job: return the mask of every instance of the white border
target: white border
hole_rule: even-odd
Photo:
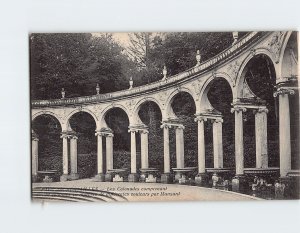
[[[87,0],[83,1],[77,0],[34,0],[20,1],[2,1],[0,9],[1,34],[0,39],[1,121],[0,143],[1,147],[0,160],[0,206],[1,232],[86,232],[102,232],[106,230],[114,232],[189,232],[273,232],[298,232],[300,207],[299,201],[247,202],[191,202],[169,203],[147,203],[72,205],[63,204],[42,206],[30,203],[30,177],[29,144],[30,140],[29,125],[29,89],[28,32],[88,32],[111,31],[212,31],[235,30],[291,30],[299,30],[300,23],[299,0],[264,0],[239,1],[235,0],[228,1],[220,0],[186,0],[182,1],[162,0],[141,1],[135,0],[115,0],[105,1]]]

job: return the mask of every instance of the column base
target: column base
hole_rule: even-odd
[[[163,183],[167,184],[172,183],[171,176],[171,174],[169,173],[165,173],[161,175],[161,183]]]
[[[32,175],[31,180],[32,183],[35,183],[39,181],[38,176],[39,175]]]
[[[275,183],[275,198],[278,199],[298,199],[300,198],[300,194],[299,185],[300,181],[299,177],[291,177],[287,176],[285,177],[280,177],[278,183]]]
[[[108,173],[106,174],[105,175],[105,182],[112,182],[113,180],[113,175],[109,173]]]
[[[69,174],[68,176],[68,174],[64,174],[60,176],[60,181],[63,182],[67,181],[68,179]]]
[[[102,174],[98,174],[94,177],[94,181],[100,182],[104,182],[105,180],[105,175],[101,173]]]
[[[208,186],[208,182],[209,176],[205,173],[198,173],[195,177],[195,183],[197,186],[201,186],[205,187]]]
[[[246,177],[243,175],[236,175],[232,180],[232,190],[233,192],[246,193],[247,191],[247,187],[248,189],[247,185],[248,183]]]
[[[68,176],[68,180],[75,180],[79,179],[79,174],[77,173],[72,173]]]
[[[138,175],[135,173],[131,173],[133,174],[129,174],[128,177],[128,182],[137,182],[138,180]]]

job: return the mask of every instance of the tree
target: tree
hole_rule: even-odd
[[[123,54],[123,48],[116,43],[112,38],[111,34],[105,34],[98,36],[92,36],[91,34],[61,33],[55,33],[53,34],[32,34],[30,37],[30,53],[31,67],[30,71],[31,77],[31,97],[34,99],[43,99],[60,98],[60,92],[61,88],[65,88],[68,97],[90,95],[95,94],[95,87],[98,82],[101,88],[101,93],[110,92],[122,89],[127,84],[127,80],[124,74],[124,69],[130,62],[125,54]]]

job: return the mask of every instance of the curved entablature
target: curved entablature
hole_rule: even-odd
[[[234,44],[227,49],[210,59],[203,63],[178,74],[169,77],[165,80],[162,80],[149,84],[143,86],[135,87],[131,89],[125,90],[109,93],[96,95],[70,98],[47,100],[33,100],[31,104],[33,108],[38,108],[50,106],[66,106],[79,105],[93,103],[98,103],[107,102],[115,100],[120,100],[126,98],[130,98],[134,96],[144,94],[146,93],[159,92],[170,87],[175,86],[193,79],[200,76],[204,75],[220,66],[226,62],[232,60],[242,52],[247,50],[250,44],[254,44],[262,38],[270,34],[270,32],[251,32],[246,35]]]

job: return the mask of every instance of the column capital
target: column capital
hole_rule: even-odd
[[[253,111],[255,113],[253,114],[266,113],[266,115],[269,111],[266,107],[259,107]]]
[[[141,132],[139,133],[144,134],[148,134],[150,132],[146,129],[143,129],[139,131]]]
[[[176,129],[180,129],[184,130],[185,129],[184,125],[180,124],[182,125],[178,125],[174,126]]]
[[[73,139],[78,140],[78,137],[75,135],[71,135],[70,138]]]
[[[285,95],[283,94],[294,95],[295,93],[295,92],[294,88],[290,87],[281,87],[277,89],[273,94],[274,97],[277,97],[279,95]]]
[[[95,132],[95,136],[101,136],[108,137],[112,137],[114,136],[113,131],[109,128],[103,128],[100,130],[96,130]]]
[[[231,113],[236,112],[241,112],[239,111],[243,112],[246,112],[247,110],[248,109],[242,106],[234,105],[232,109],[231,107]]]
[[[61,137],[59,138],[66,138],[70,139],[76,137],[76,139],[78,139],[77,134],[75,131],[71,130],[67,131],[62,131],[61,133]]]
[[[207,121],[207,117],[201,115],[197,115],[195,114],[196,117],[194,119],[195,122],[199,122],[203,121],[203,122]]]
[[[221,118],[215,118],[210,120],[214,123],[223,123],[223,119]]]
[[[146,125],[142,124],[140,125],[132,125],[128,127],[128,129],[129,127],[128,132],[141,133],[149,133],[148,128]]]
[[[162,122],[161,128],[172,128],[172,127],[180,129],[185,129],[184,125],[183,124],[168,122]]]
[[[172,126],[170,123],[163,122],[160,127],[161,128],[165,128],[169,129],[173,127]]]

